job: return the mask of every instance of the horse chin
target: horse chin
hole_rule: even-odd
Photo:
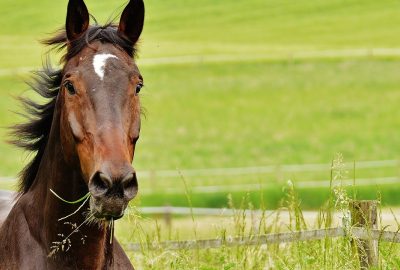
[[[103,214],[96,211],[95,212],[91,211],[91,213],[93,216],[95,218],[101,221],[106,221],[117,220],[123,217],[124,214],[118,215],[118,216]]]
[[[125,210],[126,206],[119,204],[121,203],[116,203],[116,205],[107,205],[99,200],[95,199],[91,196],[90,203],[90,216],[99,223],[103,223],[103,222],[107,223],[112,220],[117,220],[123,217],[124,215]]]

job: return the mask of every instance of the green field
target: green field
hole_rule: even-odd
[[[148,0],[145,28],[140,45],[139,66],[145,79],[145,87],[141,94],[146,113],[134,163],[137,171],[175,170],[315,163],[329,164],[336,152],[343,153],[346,161],[381,160],[399,160],[400,140],[398,129],[400,122],[400,83],[399,70],[400,18],[397,14],[400,7],[399,1],[266,1],[262,0],[240,1],[166,1]],[[64,24],[66,1],[43,1],[33,4],[26,0],[5,0],[1,2],[0,57],[0,176],[14,176],[29,159],[28,155],[5,143],[7,127],[22,120],[12,112],[21,110],[13,96],[31,95],[23,81],[28,75],[22,71],[39,68],[47,49],[36,42]],[[319,172],[195,177],[182,175],[190,186],[245,184],[278,184],[263,191],[272,208],[276,206],[282,194],[281,187],[288,179],[295,181],[329,179],[330,171]],[[146,191],[140,198],[144,205],[170,204],[186,205],[183,193],[169,196],[161,194],[164,187],[183,187],[180,177],[170,178],[159,178],[139,180],[141,188]],[[100,23],[119,14],[123,5],[121,1],[88,1],[87,5]],[[356,170],[356,178],[399,177],[399,167]],[[191,194],[199,206],[224,206],[228,191],[214,194]],[[304,206],[312,208],[326,199],[324,189],[299,189],[305,194],[317,194],[318,200],[308,195],[303,199]],[[400,185],[381,186],[388,204],[400,204],[395,192]],[[362,187],[367,197],[376,195],[376,186]],[[0,187],[13,189],[13,183],[1,180]],[[53,53],[52,60],[56,65],[59,57]]]
[[[248,207],[274,209],[285,207],[297,220],[283,226],[279,221],[266,220],[256,226],[238,211],[238,215],[225,223],[220,219],[207,217],[203,219],[174,218],[172,229],[149,218],[126,217],[117,224],[116,233],[122,243],[137,242],[151,243],[166,239],[209,238],[252,235],[289,230],[305,229],[299,208],[320,209],[333,193],[329,187],[304,185],[308,181],[328,181],[332,179],[330,170],[308,171],[281,171],[278,166],[288,164],[329,164],[337,153],[342,153],[346,162],[356,161],[355,171],[350,164],[346,175],[338,180],[356,180],[357,198],[366,199],[381,197],[383,206],[400,206],[400,182],[361,184],[364,178],[383,179],[400,177],[400,164],[375,168],[361,168],[357,162],[373,160],[400,160],[400,1],[313,0],[309,1],[269,0],[197,0],[146,0],[146,19],[138,61],[145,83],[141,96],[146,116],[143,120],[141,137],[136,151],[134,165],[137,172],[150,172],[150,176],[139,178],[141,195],[134,203],[141,206],[157,206],[164,205],[187,206],[189,202],[185,193],[189,192],[192,205],[196,207],[222,207],[228,204],[228,194],[237,208]],[[0,177],[14,177],[29,159],[29,155],[7,144],[7,127],[23,120],[14,113],[22,110],[14,96],[33,96],[23,81],[30,75],[26,72],[40,67],[47,49],[37,42],[64,24],[67,1],[1,0],[0,6]],[[183,251],[152,250],[129,254],[137,269],[224,270],[245,269],[358,269],[349,240],[340,238],[293,244]],[[159,170],[184,171],[198,169],[254,167],[258,166],[277,166],[276,170],[266,173],[227,175],[189,175],[171,177],[156,175]],[[104,1],[86,0],[89,9],[101,23],[118,16],[126,1],[116,0]],[[398,245],[381,244],[380,249],[380,268],[385,269],[400,269]],[[292,198],[286,184],[290,178],[295,184],[298,197]],[[15,182],[0,179],[0,189],[14,189]],[[214,186],[227,187],[216,192],[200,192],[201,188]],[[59,55],[52,53],[52,62],[57,66]],[[314,222],[320,229],[333,224]],[[246,185],[260,185],[257,189],[248,190]],[[245,196],[248,204],[239,205]],[[331,206],[327,211],[342,210]],[[348,194],[353,194],[353,188],[348,186]],[[232,189],[243,184],[243,190]]]

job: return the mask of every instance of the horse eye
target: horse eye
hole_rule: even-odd
[[[138,94],[141,90],[143,86],[142,82],[141,84],[140,82],[138,85],[137,83],[136,90],[136,94]]]
[[[76,94],[76,91],[73,85],[70,81],[66,81],[64,84],[64,87],[67,89],[68,93],[72,95]]]

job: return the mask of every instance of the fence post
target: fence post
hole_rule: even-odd
[[[351,214],[351,225],[356,227],[360,227],[365,228],[367,232],[377,228],[377,201],[369,200],[355,200],[351,201],[349,206]],[[378,268],[378,241],[370,239],[354,239],[359,260],[361,269]]]
[[[169,230],[171,230],[171,226],[172,214],[171,215],[172,210],[170,205],[167,205],[165,208],[164,217],[165,223],[167,226]]]

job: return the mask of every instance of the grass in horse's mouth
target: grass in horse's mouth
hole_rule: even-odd
[[[109,226],[109,223],[114,220],[113,218],[107,219],[104,217],[100,217],[102,218],[96,217],[91,211],[89,207],[84,213],[85,217],[87,220],[87,225],[97,225],[100,227],[98,228],[103,228],[103,226]]]
[[[57,235],[64,238],[60,241],[56,241],[52,242],[51,250],[47,257],[52,257],[59,251],[67,252],[71,248],[72,244],[70,237],[74,234],[80,232],[79,229],[84,225],[98,225],[99,229],[106,227],[110,228],[110,244],[112,244],[114,231],[114,224],[115,220],[114,217],[106,218],[105,217],[101,218],[96,217],[91,211],[89,206],[86,211],[83,212],[85,218],[83,222],[78,226],[74,223],[68,222],[64,222],[65,225],[71,225],[72,229],[73,229],[71,233],[65,237],[61,234]],[[81,198],[75,201],[68,201],[64,199],[52,190],[50,189],[53,195],[54,195],[63,202],[69,204],[76,204],[82,201],[82,204],[72,213],[66,216],[62,217],[58,219],[59,222],[68,218],[74,215],[80,211],[91,197],[90,192],[86,194]],[[83,245],[85,243],[86,235],[82,235],[81,240]]]
[[[90,210],[86,212],[86,217],[87,223],[88,225],[92,225],[94,224],[99,226],[99,228],[108,227],[110,230],[110,244],[112,244],[114,231],[114,225],[115,221],[113,217],[109,218],[111,219],[102,218],[98,218],[93,215],[90,211]]]

